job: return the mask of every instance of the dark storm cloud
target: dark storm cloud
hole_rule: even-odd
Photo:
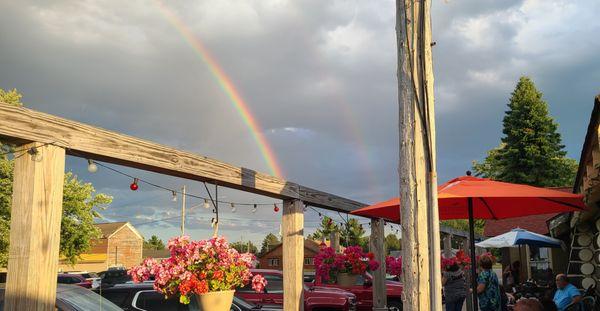
[[[394,1],[216,1],[164,2],[213,54],[250,106],[275,151],[288,179],[368,203],[389,198],[397,193],[397,99]],[[0,88],[19,88],[27,106],[198,153],[262,171],[268,170],[250,133],[200,57],[168,19],[157,2],[136,1],[99,3],[92,1],[12,2],[1,2],[0,41]],[[600,43],[594,39],[600,31],[600,23],[596,17],[600,5],[595,1],[448,1],[433,2],[434,61],[440,182],[464,173],[474,159],[481,159],[488,149],[497,145],[501,134],[501,121],[510,93],[520,75],[530,75],[544,94],[557,121],[571,157],[578,157],[594,94],[599,92],[600,64],[596,56]],[[128,220],[136,224],[178,213],[178,206],[170,201],[170,196],[145,187],[132,194],[127,188],[131,180],[101,170],[92,176],[85,171],[85,161],[70,159],[67,166],[102,191],[116,196],[113,206],[103,213],[112,220]],[[253,232],[252,221],[225,221],[221,229],[236,238],[242,233],[255,240],[266,232],[278,232],[278,223],[259,220],[275,218],[271,207],[247,217],[261,224]],[[144,234],[160,233],[163,238],[179,232],[176,220],[139,226]],[[195,234],[210,234],[207,211],[197,211],[199,219],[191,214],[189,224]],[[186,181],[133,170],[127,172],[177,189]],[[231,191],[223,193],[230,198],[242,201],[270,200]],[[312,232],[318,220],[316,213],[307,213],[308,232]],[[187,182],[195,193],[204,193],[202,186]]]

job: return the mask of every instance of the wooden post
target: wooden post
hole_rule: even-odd
[[[335,251],[337,254],[340,250],[340,233],[336,231],[330,233],[330,245]]]
[[[383,265],[377,270],[372,272],[373,278],[373,283],[372,285],[373,289],[372,293],[373,297],[373,310],[378,311],[383,311],[387,310],[386,274],[385,267],[384,225],[383,219],[371,219],[370,251],[375,255],[375,259]]]
[[[31,150],[33,154],[27,153],[15,158],[11,215],[9,257],[4,309],[8,311],[27,310],[55,310],[60,231],[62,208],[65,159],[65,150],[59,147],[37,143],[29,143],[18,148]]]
[[[404,310],[441,310],[441,286],[439,225],[437,201],[437,178],[436,171],[433,78],[431,44],[430,0],[396,0],[396,27],[398,50],[399,109],[400,153],[399,170],[402,224],[402,239],[404,298]]]
[[[304,289],[303,276],[304,252],[304,242],[303,229],[304,225],[303,204],[301,200],[285,200],[283,206],[282,232],[283,252],[283,274],[284,282],[283,286],[284,298],[284,310],[289,311],[304,310],[303,287]]]
[[[448,258],[452,257],[452,234],[446,234],[443,240],[444,246],[444,255],[447,259]]]

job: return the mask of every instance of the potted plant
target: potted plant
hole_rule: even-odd
[[[266,280],[260,275],[252,275],[249,269],[253,267],[254,255],[247,253],[239,253],[228,245],[224,237],[215,237],[207,240],[191,241],[188,236],[171,238],[168,243],[168,248],[170,252],[170,257],[159,262],[151,258],[145,259],[141,265],[132,268],[128,271],[134,282],[141,282],[149,279],[152,274],[155,278],[154,289],[169,297],[177,295],[181,303],[188,304],[191,299],[196,299],[203,310],[229,311],[232,303],[235,288],[244,286],[251,282],[254,290],[261,293],[266,285]]]
[[[379,262],[374,259],[374,254],[363,252],[361,246],[349,246],[342,253],[338,254],[330,247],[322,248],[315,258],[316,274],[322,281],[331,283],[335,281],[342,287],[350,287],[356,284],[357,277],[363,274],[367,271],[372,271],[379,268]]]

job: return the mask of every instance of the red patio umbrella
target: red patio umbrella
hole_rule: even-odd
[[[585,209],[582,195],[574,194],[561,191],[518,184],[508,183],[470,176],[470,171],[467,175],[453,179],[438,187],[439,220],[458,219],[469,219],[471,256],[471,261],[475,264],[474,219],[496,219],[511,218],[532,215],[576,211]],[[400,201],[398,197],[390,200],[356,210],[351,214],[374,218],[382,218],[391,222],[400,223]],[[476,265],[472,263],[472,287],[476,289]],[[476,296],[474,294],[474,306],[477,307]]]

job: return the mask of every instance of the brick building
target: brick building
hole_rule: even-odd
[[[281,242],[280,244],[274,245],[272,249],[267,252],[259,257],[259,263],[258,268],[265,269],[271,269],[280,270],[283,268],[282,257],[282,252],[283,248]],[[320,249],[320,245],[316,242],[309,239],[304,239],[304,271],[314,271],[315,268],[314,263],[314,258]]]
[[[92,248],[86,253],[81,255],[77,264],[73,266],[63,260],[59,261],[59,271],[87,271],[96,272],[103,271],[113,266],[122,266],[128,268],[138,264],[142,261],[143,236],[128,222],[115,222],[113,223],[101,223],[96,225],[101,231],[101,236],[99,239],[92,241]]]

